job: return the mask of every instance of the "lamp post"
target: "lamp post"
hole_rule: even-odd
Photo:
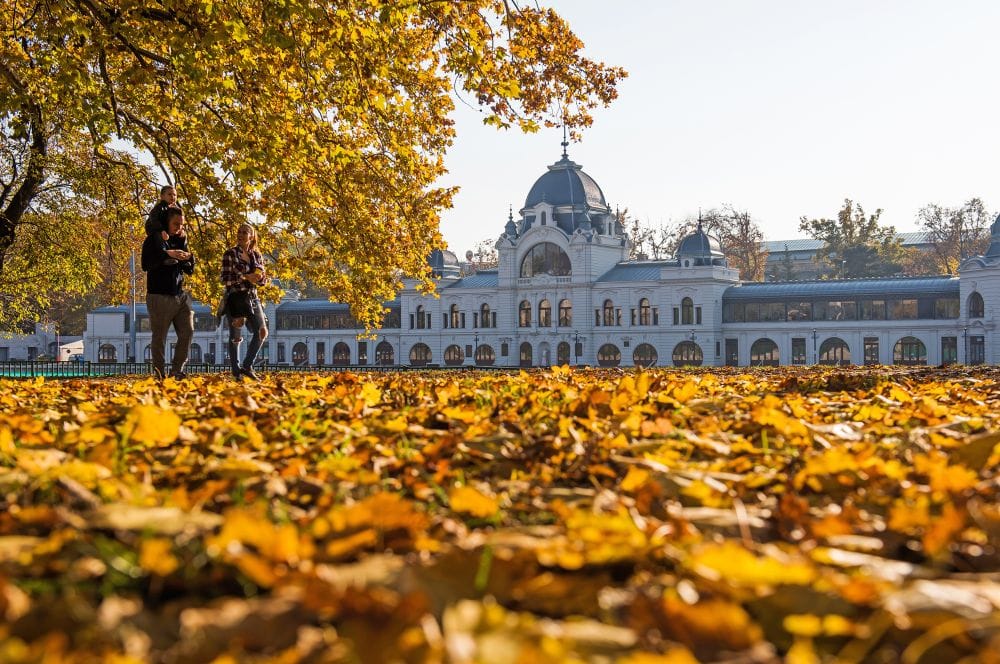
[[[812,337],[814,344],[814,364],[818,364],[817,341],[817,331],[814,327],[812,330]]]
[[[967,365],[969,364],[969,356],[968,333],[968,328],[966,325],[963,329],[963,340],[964,354],[963,363]]]
[[[474,333],[473,360],[474,364],[478,363],[477,362],[478,356],[478,332]]]
[[[579,361],[581,345],[581,339],[585,339],[585,337],[581,337],[578,331],[574,331],[574,352],[575,362],[578,367],[579,365]]]

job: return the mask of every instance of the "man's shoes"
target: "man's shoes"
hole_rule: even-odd
[[[171,372],[170,377],[176,380],[184,380],[187,378],[187,374],[182,371],[178,372]]]
[[[234,380],[238,382],[243,382],[243,375],[241,371],[240,370],[236,370],[232,372],[232,373]]]
[[[260,377],[254,372],[252,368],[244,368],[240,370],[242,375],[256,382],[260,382]]]

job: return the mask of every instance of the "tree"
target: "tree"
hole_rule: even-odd
[[[673,237],[671,228],[663,226],[657,226],[642,222],[636,217],[629,214],[628,208],[616,211],[617,220],[626,230],[630,241],[629,260],[646,259],[660,260],[670,256]]]
[[[960,207],[948,208],[932,203],[919,210],[917,217],[932,246],[930,257],[933,261],[932,270],[938,273],[953,274],[957,273],[959,264],[966,258],[984,253],[989,243],[990,237],[989,228],[991,220],[982,200],[978,198],[972,198]]]
[[[496,245],[496,240],[491,238],[487,238],[477,243],[472,253],[473,262],[477,270],[482,269],[496,269],[499,265],[499,257]]]
[[[763,232],[748,211],[741,211],[728,204],[718,208],[713,208],[699,215],[705,232],[717,238],[730,266],[738,270],[743,281],[760,281],[764,278],[768,255],[763,243],[764,239]],[[672,234],[673,240],[671,246],[672,252],[682,239],[697,227],[698,219],[690,218],[674,228]]]
[[[296,259],[271,266],[276,277],[307,279],[349,304],[358,320],[373,326],[382,318],[382,302],[393,298],[407,274],[431,288],[425,257],[442,243],[438,230],[439,212],[450,204],[455,190],[434,186],[444,171],[444,154],[453,141],[453,94],[470,96],[483,110],[486,124],[529,131],[563,123],[572,130],[590,125],[592,108],[612,102],[624,71],[583,57],[581,42],[553,10],[519,6],[510,0],[449,0],[405,3],[382,0],[335,0],[315,3],[229,0],[138,3],[124,0],[34,1],[0,3],[0,126],[4,152],[23,144],[26,158],[0,173],[0,275],[9,281],[32,213],[49,214],[37,201],[54,177],[52,156],[61,149],[85,154],[92,166],[73,173],[63,189],[68,198],[85,197],[114,168],[149,189],[154,174],[129,154],[144,154],[164,182],[175,183],[188,212],[192,247],[205,267],[193,279],[195,296],[208,300],[219,290],[215,264],[241,221],[257,222],[264,248],[305,247]],[[99,227],[103,240],[132,239],[141,220],[134,201],[118,200]],[[94,284],[98,275],[78,273],[73,276]],[[48,249],[37,244],[41,264],[47,263]]]
[[[790,281],[795,279],[795,268],[787,243],[784,246],[781,262],[779,266],[779,278],[783,281]]]
[[[903,256],[901,244],[897,238],[894,227],[880,225],[879,220],[882,210],[878,209],[874,214],[866,216],[862,206],[847,198],[836,219],[823,218],[810,220],[803,216],[798,227],[815,239],[823,242],[823,246],[817,253],[817,259],[831,267],[833,274],[839,278],[856,278],[886,276],[899,273]]]

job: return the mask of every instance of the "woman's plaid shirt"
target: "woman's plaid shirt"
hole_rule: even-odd
[[[248,253],[250,261],[244,261],[239,257],[239,247],[232,247],[224,253],[222,260],[221,280],[227,289],[237,291],[255,291],[257,287],[254,283],[244,280],[243,276],[252,272],[258,267],[265,276],[263,260],[261,253],[255,250]]]

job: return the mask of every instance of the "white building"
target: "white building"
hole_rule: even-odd
[[[265,307],[272,330],[261,356],[271,364],[362,365],[451,365],[544,366],[562,363],[605,366],[658,365],[757,365],[831,363],[884,364],[1000,363],[1000,344],[994,324],[1000,299],[1000,216],[992,228],[992,243],[985,256],[965,261],[958,276],[761,283],[741,283],[735,270],[729,268],[716,240],[698,229],[680,243],[676,256],[669,260],[628,261],[629,241],[595,181],[565,155],[534,183],[516,220],[511,215],[497,244],[499,268],[461,277],[457,258],[450,252],[434,252],[430,259],[438,282],[439,299],[419,294],[412,280],[388,307],[385,322],[376,339],[364,338],[345,305],[319,300],[289,300]],[[85,357],[91,361],[119,361],[128,356],[129,318],[126,307],[106,307],[89,313]],[[226,335],[205,306],[198,307],[191,361],[225,362]],[[136,339],[141,348],[149,348],[148,319],[140,306]]]
[[[55,323],[35,323],[33,334],[24,334],[0,335],[0,362],[19,361],[32,361],[42,359],[57,361],[66,361],[75,353],[83,353],[82,336],[60,336],[57,332]]]

